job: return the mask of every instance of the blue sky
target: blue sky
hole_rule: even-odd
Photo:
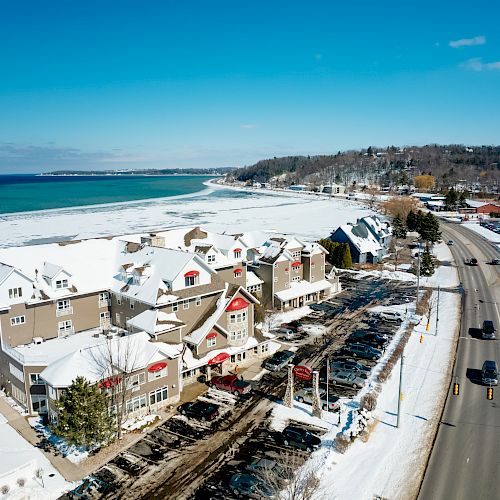
[[[332,1],[157,1],[90,1],[80,2],[3,2],[0,20],[0,172],[35,172],[61,168],[215,167],[248,165],[262,158],[292,154],[326,154],[357,147],[437,143],[494,144],[500,143],[500,2],[489,1],[358,2],[351,6]]]

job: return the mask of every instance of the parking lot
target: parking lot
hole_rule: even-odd
[[[268,430],[267,425],[272,401],[278,401],[284,396],[286,381],[286,368],[276,372],[265,372],[258,382],[252,382],[253,390],[251,394],[238,397],[226,392],[211,388],[198,399],[218,405],[219,415],[213,422],[204,422],[177,414],[146,434],[141,440],[99,469],[94,476],[108,483],[109,487],[100,497],[107,498],[181,498],[232,498],[227,482],[234,472],[244,470],[247,462],[258,457],[272,459],[287,449],[275,433]],[[375,279],[356,279],[349,274],[342,278],[345,288],[341,294],[315,307],[315,311],[300,320],[300,325],[314,325],[314,330],[306,328],[294,344],[296,348],[294,364],[303,363],[320,370],[327,360],[355,359],[345,351],[346,339],[355,331],[383,333],[392,336],[398,329],[399,324],[377,320],[366,311],[370,306],[401,304],[414,300],[415,290],[412,285]],[[330,397],[354,397],[358,389],[340,385],[330,386]],[[296,389],[308,384],[304,382],[297,382]],[[362,361],[368,366],[375,365],[373,361]],[[291,345],[283,342],[284,350]]]

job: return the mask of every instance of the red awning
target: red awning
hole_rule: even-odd
[[[166,368],[167,364],[166,362],[159,362],[150,366],[148,369],[149,372],[154,373],[160,371],[165,368]]]
[[[285,268],[285,272],[288,272],[289,270],[289,268]]]
[[[121,378],[117,376],[115,377],[110,377],[100,382],[98,385],[99,388],[103,388],[108,389],[119,384],[121,382]]]
[[[230,303],[226,309],[226,311],[234,311],[244,309],[248,307],[249,305],[250,304],[243,299],[241,298],[234,298]]]
[[[236,254],[236,252],[240,252],[243,250],[240,248],[236,248],[233,250]]]
[[[205,337],[208,339],[215,338],[217,337],[217,333],[216,332],[212,332],[210,333]]]
[[[292,267],[298,267],[302,264],[301,263],[300,261],[296,261],[292,263]]]
[[[220,353],[216,356],[215,357],[208,361],[208,365],[212,365],[221,363],[230,358],[229,354],[223,352],[221,353]]]
[[[188,277],[197,276],[199,275],[199,271],[193,270],[188,272],[183,276]]]
[[[234,273],[242,273],[242,269],[238,268],[236,269],[234,269]]]

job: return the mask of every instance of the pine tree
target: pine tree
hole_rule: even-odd
[[[113,436],[115,429],[113,418],[109,415],[107,402],[105,394],[101,393],[96,385],[91,385],[82,377],[78,377],[60,398],[58,420],[56,425],[52,429],[55,434],[63,438],[70,444],[88,447],[95,444],[99,444],[107,441]]]
[[[435,268],[433,258],[427,246],[423,253],[421,259],[420,270],[420,274],[423,276],[431,276],[434,274],[434,270]]]
[[[339,267],[343,269],[350,269],[352,266],[352,258],[349,245],[346,243],[342,243],[343,244],[340,244],[342,253],[341,262]]]
[[[411,209],[407,216],[406,221],[406,225],[408,229],[408,231],[412,232],[418,230],[418,217],[416,213],[412,210]]]
[[[392,233],[394,238],[402,238],[402,239],[406,238],[407,234],[407,230],[408,230],[400,215],[398,215],[393,219],[392,224]]]
[[[421,219],[420,226],[418,230],[422,240],[434,243],[440,239],[441,233],[439,230],[439,222],[437,218],[430,212],[426,213],[428,214],[423,214]]]

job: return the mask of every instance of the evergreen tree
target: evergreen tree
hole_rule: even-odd
[[[113,418],[109,414],[107,400],[105,394],[101,393],[95,384],[91,385],[82,377],[78,377],[60,398],[58,420],[56,425],[52,429],[55,434],[65,439],[69,444],[89,446],[106,442],[113,436],[115,429]]]
[[[332,266],[343,269],[352,267],[352,259],[349,245],[346,243],[333,242],[328,239],[322,239],[317,242],[329,252],[326,259]]]
[[[428,214],[423,214],[418,231],[422,239],[429,242],[434,243],[440,239],[441,233],[439,230],[439,222],[437,218],[430,212],[426,213]]]
[[[416,213],[412,210],[411,209],[407,216],[406,220],[406,224],[408,231],[412,232],[418,230],[418,217]]]
[[[446,194],[446,204],[447,208],[453,210],[456,206],[458,202],[458,195],[454,188],[452,187]]]
[[[407,234],[407,227],[400,216],[401,215],[398,215],[393,219],[392,224],[392,233],[394,238],[402,238],[402,239],[406,238]]]
[[[420,274],[423,276],[432,276],[434,273],[434,263],[433,258],[430,252],[428,247],[427,246],[423,253],[421,258],[420,269]]]
[[[343,269],[350,269],[352,266],[352,258],[349,245],[346,243],[342,243],[340,244],[341,250],[341,256],[340,265],[339,267]]]
[[[462,191],[459,196],[459,198],[458,203],[460,208],[465,208],[466,206],[466,202],[467,196],[466,192]]]

